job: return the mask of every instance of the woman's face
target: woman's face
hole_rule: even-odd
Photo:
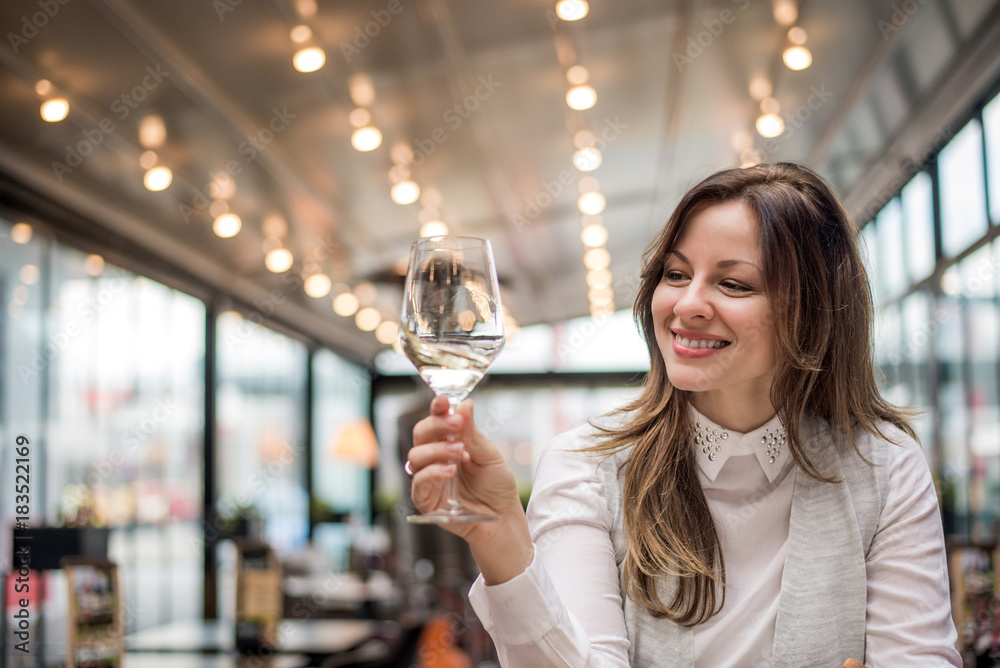
[[[651,305],[655,335],[671,384],[679,389],[730,399],[755,401],[769,396],[775,365],[775,354],[771,310],[764,288],[761,253],[757,238],[757,223],[750,209],[738,201],[704,208],[686,222],[672,251],[664,259],[663,277],[653,293]]]

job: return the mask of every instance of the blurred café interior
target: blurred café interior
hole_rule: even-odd
[[[415,238],[447,233],[487,237],[495,249],[508,341],[475,393],[477,424],[507,451],[526,502],[537,452],[557,433],[621,404],[638,391],[649,359],[630,314],[643,250],[686,188],[718,168],[784,160],[807,163],[835,185],[859,226],[877,303],[877,357],[886,396],[919,407],[918,430],[939,492],[960,641],[967,656],[997,626],[1000,490],[1000,6],[997,0],[518,0],[496,3],[451,0],[7,0],[0,4],[0,559],[4,583],[3,666],[63,665],[81,583],[96,573],[114,573],[98,591],[114,591],[125,666],[237,666],[233,628],[254,586],[271,590],[281,647],[256,666],[496,666],[493,648],[466,599],[477,570],[462,543],[440,529],[405,523],[412,510],[403,464],[412,426],[427,410],[431,394],[395,344],[408,251]],[[36,531],[29,609],[35,653],[18,653],[17,526]],[[74,555],[108,567],[73,581]]]

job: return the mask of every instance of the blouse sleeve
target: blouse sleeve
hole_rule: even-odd
[[[596,469],[601,458],[579,452],[579,436],[566,435],[556,440],[540,457],[527,514],[536,553],[527,571],[507,582],[487,587],[480,576],[470,592],[471,604],[494,641],[503,667],[628,667],[628,648],[616,561],[610,536],[611,518]]]
[[[888,485],[885,503],[867,558],[866,654],[865,663],[872,666],[914,667],[961,666],[962,661],[955,647],[957,635],[951,615],[948,572],[941,519],[936,495],[928,465],[920,446],[909,438],[900,445],[890,445]]]

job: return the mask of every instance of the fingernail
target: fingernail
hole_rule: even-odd
[[[448,442],[445,447],[447,452],[452,455],[456,455],[460,454],[463,448],[463,444],[460,442]]]
[[[455,464],[447,464],[442,467],[442,471],[448,476],[450,476],[454,474],[457,468]]]

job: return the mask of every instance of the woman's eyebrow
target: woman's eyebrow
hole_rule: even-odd
[[[746,264],[754,268],[759,272],[762,270],[754,263],[747,260],[735,259],[730,259],[728,260],[723,260],[717,263],[717,267],[722,268],[726,268],[738,264]],[[691,261],[678,250],[673,250],[667,254],[667,259],[669,259],[670,255],[676,255],[681,260],[691,265]]]

